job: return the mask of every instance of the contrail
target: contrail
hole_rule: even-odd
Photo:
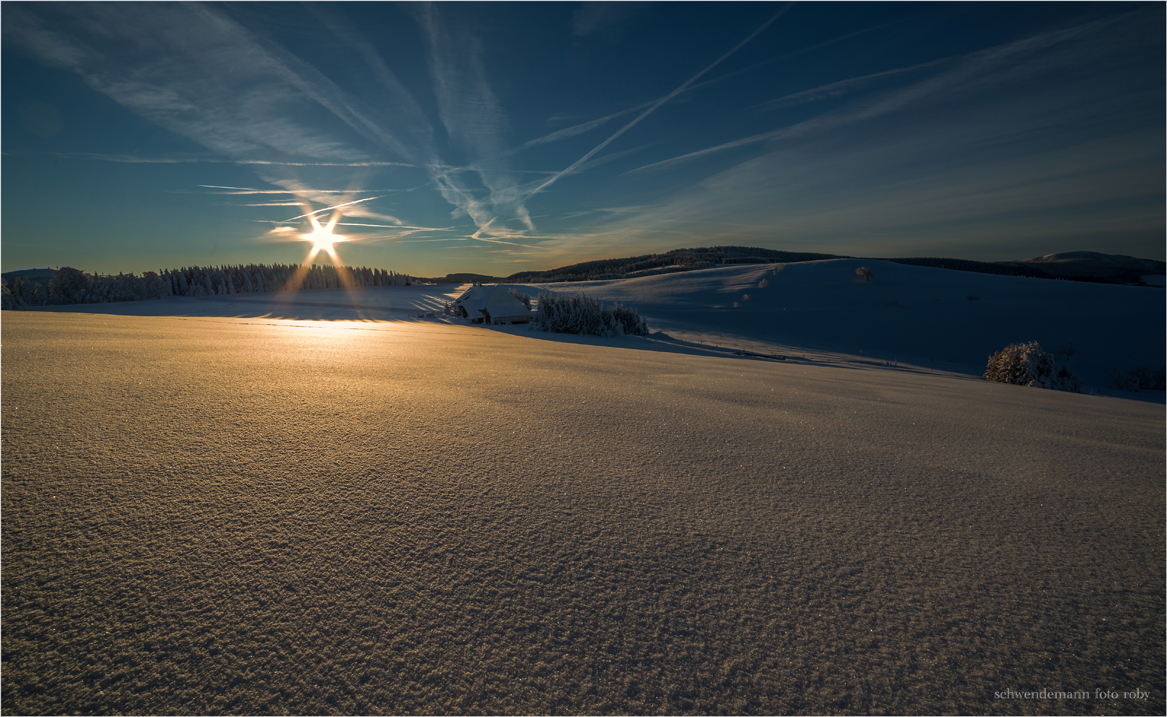
[[[573,172],[585,162],[662,105],[684,91],[692,84],[731,56],[762,32],[792,7],[794,3],[789,3],[761,26],[730,50],[669,94],[655,103],[630,122],[567,168],[553,176],[526,196],[527,200],[552,184],[560,178]]]
[[[324,208],[294,217],[287,220],[283,220],[283,222],[289,222],[301,218],[328,211],[334,209],[358,203],[380,198],[381,197],[368,197],[370,198],[361,199],[339,205]]]

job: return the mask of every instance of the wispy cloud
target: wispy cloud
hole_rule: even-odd
[[[610,31],[623,25],[651,7],[651,3],[629,2],[580,2],[573,15],[572,24],[572,34],[578,38],[599,32]]]
[[[673,95],[673,99],[682,95],[711,87],[744,73],[752,72],[775,63],[814,52],[871,32],[880,31],[897,23],[892,22],[854,31],[803,48],[782,54],[737,70],[690,85]],[[599,118],[576,124],[547,134],[528,141],[516,148],[515,152],[581,135],[598,128],[617,118],[653,107],[657,100],[637,104]],[[776,104],[782,100],[795,101],[796,95],[810,94],[813,90],[772,101]],[[871,77],[907,71],[914,68],[907,68],[878,74]],[[582,164],[576,171],[581,173],[589,167]],[[612,3],[596,3],[600,5],[612,5]]]
[[[348,194],[371,193],[383,194],[388,192],[401,191],[390,189],[349,189],[343,190],[312,188],[280,189],[261,189],[226,187],[211,185],[196,185],[200,187],[221,191],[199,192],[205,194],[220,194],[237,195],[260,194],[276,194],[295,195],[299,193],[325,194]]]
[[[132,155],[74,154],[75,158],[130,163],[225,163],[253,166],[259,177],[304,201],[331,206],[330,191],[313,191],[298,171],[313,168],[420,167],[437,164],[427,122],[416,104],[382,64],[378,66],[368,47],[353,39],[351,43],[375,69],[383,93],[392,103],[406,135],[403,139],[383,125],[384,114],[351,96],[316,69],[274,43],[250,32],[219,6],[156,4],[134,6],[84,4],[5,8],[4,39],[48,63],[78,73],[90,86],[157,124],[214,152],[215,156],[144,157]],[[355,206],[351,214],[396,223],[396,217]],[[306,124],[298,117],[319,117],[322,108],[331,121]],[[378,159],[370,153],[396,153],[403,161]]]
[[[883,117],[927,102],[982,89],[986,83],[998,83],[1018,79],[1016,67],[1037,62],[1039,71],[1045,66],[1034,56],[1060,44],[1100,30],[1115,21],[1108,19],[1057,31],[1049,32],[962,56],[951,56],[934,61],[838,81],[773,100],[777,104],[793,100],[819,97],[831,94],[840,95],[874,80],[934,67],[948,67],[945,71],[909,85],[885,93],[863,103],[815,116],[793,125],[749,136],[639,167],[629,173],[663,168],[710,155],[751,145],[818,135]]]
[[[643,109],[652,103],[644,103],[595,119],[568,127],[531,140],[520,145],[519,149],[526,149],[531,147],[558,141],[588,132],[605,124],[612,120],[639,110]]]
[[[255,203],[225,203],[221,206],[252,207],[297,207],[301,206],[298,202],[290,201],[288,202],[277,202]]]
[[[416,167],[417,165],[401,162],[380,161],[342,162],[297,162],[287,161],[235,159],[210,156],[179,156],[167,157],[163,156],[149,157],[144,156],[72,152],[49,152],[48,155],[66,159],[101,161],[132,164],[218,164],[253,165],[261,166],[266,165],[296,167]]]
[[[723,55],[671,92],[654,103],[622,128],[563,170],[536,187],[530,194],[530,197],[544,190],[560,179],[577,171],[588,160],[664,104],[686,90],[698,80],[734,54],[761,33],[790,9],[793,4],[787,4],[761,26]]]
[[[1090,23],[953,59],[936,75],[796,125],[800,133],[766,135],[798,137],[800,141],[780,143],[682,189],[658,203],[626,211],[595,228],[595,234],[624,237],[643,246],[674,243],[698,235],[710,242],[767,244],[780,236],[784,246],[863,255],[875,237],[878,254],[936,251],[943,242],[961,243],[959,251],[1009,258],[1058,249],[1047,242],[1102,235],[1162,236],[1162,125],[1147,126],[1147,107],[1156,106],[1156,97],[1136,97],[1112,78],[1139,70],[1120,48],[1139,39],[1122,33],[1095,34],[1102,25]],[[1143,117],[1143,124],[1112,123],[1100,132],[1101,121],[1114,117]],[[1129,208],[1118,218],[1110,210],[1117,202]],[[715,148],[746,145],[750,138]]]
[[[418,18],[429,39],[431,71],[441,119],[454,146],[466,154],[466,166],[474,170],[488,191],[487,198],[478,198],[454,176],[448,173],[434,177],[444,196],[468,215],[480,229],[494,222],[501,216],[506,220],[517,220],[530,232],[534,226],[508,159],[510,150],[503,137],[508,119],[490,85],[482,58],[479,39],[467,32],[449,26],[437,5],[426,5],[418,10]]]
[[[309,212],[284,220],[288,222],[297,220],[302,218],[337,209],[380,198],[381,197],[369,197],[326,207]]]
[[[1090,205],[1090,193],[1074,172],[1106,184],[1097,194],[1118,201],[1138,188],[1141,169],[1103,166],[1105,156],[1119,156],[1117,131],[1090,152],[1067,127],[1132,127],[1130,86],[1145,94],[1147,70],[1127,85],[1118,62],[1122,34],[1109,30],[1140,12],[1082,11],[1062,15],[1108,18],[981,50],[920,62],[919,51],[832,52],[855,37],[880,33],[895,22],[866,27],[792,50],[794,39],[818,34],[772,30],[791,4],[714,50],[688,25],[676,57],[705,57],[680,86],[647,90],[632,80],[620,89],[638,93],[630,100],[594,88],[632,76],[625,64],[645,57],[636,47],[596,45],[609,30],[632,26],[626,5],[582,6],[568,28],[559,12],[556,29],[569,46],[546,56],[564,67],[518,68],[510,43],[520,23],[500,29],[456,5],[413,5],[350,12],[327,4],[295,6],[213,4],[9,3],[4,5],[3,44],[79,76],[87,85],[186,142],[116,139],[94,149],[143,149],[139,152],[57,152],[60,159],[133,165],[193,165],[151,175],[185,176],[179,188],[159,187],[158,191],[201,194],[208,205],[237,207],[291,237],[307,216],[342,211],[352,234],[383,242],[441,242],[498,256],[564,256],[660,242],[807,235],[830,223],[857,232],[867,225],[916,231],[945,212],[974,223],[989,215],[988,205],[1020,212],[1014,192],[1044,211]],[[672,148],[611,181],[555,185],[658,144]],[[541,86],[557,72],[612,72],[581,83],[581,90]],[[401,11],[417,20],[385,37],[373,36],[387,25],[360,22],[373,17],[395,20]],[[1036,174],[1008,158],[1010,152],[1052,163]],[[717,160],[668,175],[644,176],[701,158]],[[541,123],[542,117],[586,110],[567,125]],[[636,138],[672,106],[662,132]],[[183,191],[197,181],[228,181],[241,186],[207,185]],[[1131,23],[1163,18],[1157,7]],[[898,67],[870,63],[904,56]],[[869,187],[860,193],[854,177],[865,177]],[[834,67],[854,69],[820,79]],[[1095,74],[1091,62],[1110,68]]]
[[[838,97],[874,83],[878,81],[916,71],[953,63],[960,58],[948,57],[936,60],[874,73],[830,83],[813,88],[793,93],[758,104],[752,109],[773,110]]]

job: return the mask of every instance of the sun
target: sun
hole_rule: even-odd
[[[322,226],[314,216],[309,218],[313,228],[312,232],[300,235],[306,241],[313,242],[310,257],[314,257],[317,253],[323,252],[327,254],[335,261],[337,257],[334,247],[336,243],[347,241],[347,237],[332,233],[340,217],[340,212],[335,212],[327,225]]]
[[[350,237],[332,233],[343,213],[337,210],[332,215],[326,226],[322,226],[314,213],[306,215],[311,223],[312,231],[300,234],[301,239],[311,243],[311,249],[285,285],[285,291],[295,294],[309,277],[314,275],[317,286],[326,285],[330,288],[343,288],[351,292],[359,286],[359,282],[341,262],[337,254],[335,244],[342,242],[353,241]],[[330,275],[324,275],[315,265],[314,260],[322,252],[330,257],[334,272]]]
[[[333,246],[339,238],[338,236],[333,234],[327,227],[317,227],[312,233],[303,235],[303,238],[313,244],[312,249],[315,254],[321,251],[331,254],[333,252]]]

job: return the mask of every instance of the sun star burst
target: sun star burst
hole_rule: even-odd
[[[313,228],[312,232],[300,235],[304,240],[313,243],[309,258],[313,257],[321,252],[327,253],[335,263],[338,258],[335,251],[334,244],[347,241],[347,237],[332,233],[341,215],[339,211],[332,215],[327,225],[322,226],[314,216],[309,218]]]

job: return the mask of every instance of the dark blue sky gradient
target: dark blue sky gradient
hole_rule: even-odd
[[[1020,259],[1060,251],[1089,250],[1165,259],[1165,6],[1161,3],[731,3],[147,4],[6,4],[2,6],[3,269],[61,263],[103,273],[213,264],[299,262],[306,254],[304,213],[342,204],[343,261],[425,275],[467,270],[497,274],[684,247],[730,244],[865,256],[948,256],[984,260]]]

